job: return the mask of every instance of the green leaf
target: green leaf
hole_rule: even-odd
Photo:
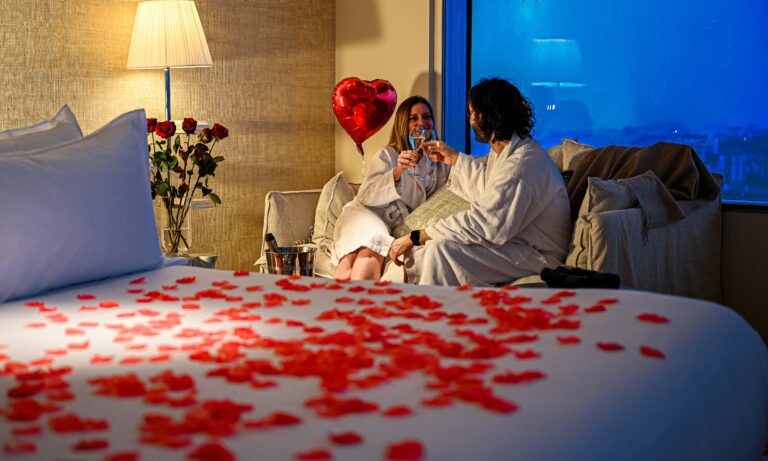
[[[169,186],[167,183],[162,182],[157,185],[157,195],[164,196],[167,194]]]
[[[217,156],[213,158],[214,162],[219,163],[225,160],[223,156]]]
[[[220,205],[221,203],[221,199],[216,194],[211,192],[208,196],[209,200],[215,205]]]
[[[181,145],[181,141],[180,136],[176,136],[174,143],[173,148],[174,153],[177,153]]]

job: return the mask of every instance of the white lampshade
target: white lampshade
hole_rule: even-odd
[[[583,66],[582,57],[578,41],[569,39],[552,38],[550,39],[534,39],[532,68],[533,72],[532,86],[557,87],[577,87],[584,86],[583,79]]]
[[[127,69],[143,69],[181,67],[212,67],[212,60],[194,0],[150,0],[140,2],[138,5],[128,59]]]

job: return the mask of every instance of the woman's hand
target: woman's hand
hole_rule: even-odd
[[[459,155],[460,154],[443,141],[435,140],[426,142],[423,144],[427,149],[427,154],[434,162],[443,163],[452,166],[457,162]]]
[[[398,156],[397,164],[393,169],[393,175],[395,182],[399,181],[402,174],[409,168],[415,168],[420,158],[419,154],[412,150],[407,150],[401,152]]]
[[[410,238],[410,235],[406,235],[393,241],[390,247],[389,254],[390,259],[398,266],[402,266],[404,264],[404,260],[399,260],[400,256],[411,252],[412,248],[414,247],[413,243]]]

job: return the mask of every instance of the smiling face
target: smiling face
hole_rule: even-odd
[[[428,106],[423,103],[416,103],[411,109],[408,121],[408,127],[409,131],[415,127],[423,127],[430,130],[434,128],[432,114]]]

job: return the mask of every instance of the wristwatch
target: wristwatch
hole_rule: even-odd
[[[415,247],[420,245],[420,230],[416,229],[417,230],[412,230],[410,234],[410,239]]]

